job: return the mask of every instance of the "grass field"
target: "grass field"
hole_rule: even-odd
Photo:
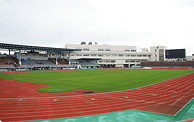
[[[70,91],[78,89],[78,88],[83,89],[108,92],[124,90],[134,88],[140,87],[167,80],[173,78],[191,73],[194,73],[194,70],[180,70],[156,69],[152,70],[138,69],[103,69],[101,70],[86,70],[68,71],[46,72],[42,72],[20,73],[14,73],[0,74],[0,78],[13,80],[31,82],[36,83],[53,85],[54,86],[37,89],[39,90],[37,91],[44,92],[59,92]],[[49,89],[62,89],[58,91],[49,91]]]

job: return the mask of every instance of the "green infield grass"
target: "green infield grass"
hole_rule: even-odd
[[[78,89],[84,89],[91,90],[108,92],[124,90],[128,89],[141,87],[167,80],[191,73],[194,73],[194,70],[186,70],[180,69],[182,70],[172,69],[102,69],[98,70],[88,70],[66,71],[44,72],[40,72],[18,73],[14,73],[0,74],[0,78],[13,80],[30,82],[43,84],[54,85],[50,87],[46,87],[38,89],[38,91],[43,92],[61,92],[70,91]],[[58,90],[51,90],[49,89],[60,89]]]

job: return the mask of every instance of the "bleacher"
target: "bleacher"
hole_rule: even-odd
[[[22,59],[26,59],[37,60],[48,60],[48,57],[44,56],[36,55],[22,55]],[[18,56],[17,58],[19,58]]]
[[[69,64],[69,63],[66,59],[60,58],[57,60],[62,64]]]
[[[194,68],[194,61],[168,61],[170,62],[166,61],[167,62],[163,61],[148,61],[146,62],[141,62],[141,66],[144,67],[162,67],[177,68]]]
[[[54,69],[58,69],[71,68],[75,67],[73,65],[69,65],[68,61],[65,59],[59,58],[58,61],[58,65],[56,65],[55,60],[57,59],[53,58],[48,58],[48,57],[46,58],[38,56],[36,58],[35,56],[29,57],[31,56],[22,57],[21,64],[20,66],[19,64],[19,60],[15,57],[7,56],[3,56],[5,57],[0,57],[0,71],[12,71],[29,70],[43,70],[48,69],[46,70]],[[43,59],[41,60],[38,59]]]
[[[0,65],[11,65],[15,66],[19,65],[19,62],[17,58],[15,57],[0,57]]]
[[[6,56],[2,56],[4,57],[0,57],[0,71],[4,71],[4,68],[7,72],[7,70],[14,71],[15,71],[15,69],[19,66],[19,62],[17,58],[16,57]]]
[[[12,44],[4,43],[0,43],[0,49],[1,49],[6,52],[2,54],[1,53],[0,51],[0,69],[7,70],[11,70],[13,69],[17,71],[19,69],[23,69],[21,68],[28,70],[39,69],[43,70],[48,68],[52,70],[62,69],[69,68],[74,68],[74,65],[69,65],[69,62],[65,59],[60,58],[62,55],[63,54],[69,54],[75,51],[81,51],[81,49],[74,49],[47,47],[40,46],[24,45]],[[55,58],[48,59],[50,58],[48,57],[54,57],[55,55],[58,60],[58,64],[56,64]],[[59,59],[57,56],[57,54],[61,54],[59,56]]]
[[[65,59],[61,58],[58,58],[57,62],[58,60],[58,65],[68,65],[70,63]],[[48,60],[54,63],[56,63],[56,58],[49,58]]]
[[[45,60],[35,60],[27,59],[23,59],[22,61],[22,65],[55,65],[55,63],[51,62],[53,61]]]
[[[101,67],[97,62],[91,61],[79,61],[79,65],[80,64],[82,68],[88,68],[86,69],[95,68],[100,68]]]
[[[13,65],[0,65],[0,69],[8,69],[15,68]]]

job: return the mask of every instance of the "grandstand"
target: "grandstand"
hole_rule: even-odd
[[[81,67],[85,69],[96,68],[100,68],[101,66],[96,62],[101,59],[99,58],[79,58],[81,59],[77,59],[77,60],[81,66]]]
[[[78,49],[72,49],[62,48],[44,47],[36,46],[20,45],[14,44],[0,43],[0,48],[1,50],[9,52],[8,54],[0,54],[0,71],[9,71],[28,70],[35,70],[39,69],[43,70],[48,69],[59,69],[74,68],[75,66],[70,64],[70,53],[74,52],[75,51],[81,51]],[[14,53],[12,54],[11,55],[11,50]]]
[[[0,57],[0,62],[1,60],[0,65],[14,65],[19,64],[18,59],[15,57]]]
[[[62,65],[69,64],[68,60],[67,59],[59,58],[58,57],[57,61],[59,65]],[[48,58],[48,60],[54,63],[56,62],[56,58]]]
[[[145,62],[141,62],[141,66],[144,67],[158,67],[163,68],[161,67],[166,68],[194,68],[194,61],[149,61]]]

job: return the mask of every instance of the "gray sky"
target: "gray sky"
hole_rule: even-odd
[[[141,48],[148,48],[151,46],[167,46],[169,49],[186,48],[187,55],[194,54],[194,0],[0,0],[0,42],[5,43],[9,43],[33,45],[47,46],[60,47],[64,47],[65,44],[78,44],[84,40],[87,42],[97,42],[101,44],[126,45],[137,46],[139,50]]]

